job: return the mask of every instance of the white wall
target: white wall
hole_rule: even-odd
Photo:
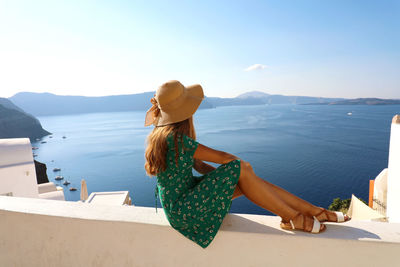
[[[16,138],[12,139],[0,139],[0,196],[11,192],[13,196],[30,197],[38,198],[38,192],[35,168],[33,160],[32,148],[28,138]]]
[[[373,198],[373,206],[372,208],[386,217],[386,213],[387,201],[387,179],[388,169],[386,168],[381,171],[381,172],[375,179],[374,185]]]
[[[396,266],[400,249],[400,224],[358,221],[354,220],[340,224],[328,224],[326,232],[319,234],[285,231],[279,228],[280,217],[242,214],[228,214],[213,242],[205,249],[192,242],[175,230],[169,225],[162,209],[156,214],[154,208],[123,206],[91,205],[84,203],[0,196],[0,266],[151,266],[325,266]]]
[[[387,215],[389,222],[400,222],[400,115],[396,115],[393,119],[391,127],[390,142],[389,155],[387,185]]]

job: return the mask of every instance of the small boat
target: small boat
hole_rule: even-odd
[[[32,147],[32,150],[37,150],[39,148],[37,147]]]
[[[65,136],[61,137],[64,139],[67,137]]]
[[[70,183],[70,182],[66,180],[67,181],[64,181],[63,185],[69,185]]]
[[[37,157],[37,154],[33,153],[33,157]]]
[[[41,141],[42,144],[47,143],[46,141]]]
[[[57,176],[56,175],[55,180],[61,180],[65,178],[62,176]]]
[[[348,112],[347,115],[350,116],[352,115],[352,112]]]
[[[59,168],[55,168],[54,167],[53,172],[57,172],[62,170]]]
[[[49,138],[53,138],[53,136],[49,136]]]
[[[72,187],[68,190],[72,191],[76,191],[77,189],[74,187]]]

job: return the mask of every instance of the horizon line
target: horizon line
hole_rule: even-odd
[[[320,96],[298,95],[292,95],[274,94],[270,94],[263,91],[257,90],[252,90],[238,95],[234,97],[209,96],[205,96],[205,98],[214,98],[212,97],[221,98],[236,98],[244,94],[249,93],[256,92],[265,94],[271,96],[275,96],[298,97],[303,97],[324,98],[336,98],[349,100],[352,99],[366,99],[371,98],[387,100],[400,100],[400,98],[391,98],[369,97],[356,97],[352,98],[340,97],[332,97]],[[20,91],[22,92],[18,92],[13,95],[9,97],[2,97],[8,99],[9,99],[17,95],[18,94],[24,93],[39,94],[48,94],[57,96],[74,97],[78,97],[99,98],[103,97],[120,96],[137,95],[141,94],[152,93],[156,91],[147,91],[138,93],[124,94],[102,95],[98,96],[78,95],[70,95],[56,94],[49,92],[38,92],[24,91]]]

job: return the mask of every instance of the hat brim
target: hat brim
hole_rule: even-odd
[[[166,111],[160,110],[160,113],[158,121],[154,126],[162,126],[182,121],[187,119],[191,117],[196,111],[204,98],[203,88],[198,84],[190,86],[185,87],[186,93],[186,98],[181,105],[174,110],[170,111]]]

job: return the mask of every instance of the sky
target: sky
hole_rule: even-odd
[[[10,97],[19,92],[48,92],[60,95],[74,95],[97,96],[142,93],[155,90],[163,83],[169,80],[179,80],[183,85],[201,84],[206,96],[234,97],[242,93],[255,90],[273,94],[355,98],[361,97],[400,98],[400,0],[346,0],[324,1],[319,0],[233,1],[150,1],[114,1],[40,1],[0,0],[0,97]]]

